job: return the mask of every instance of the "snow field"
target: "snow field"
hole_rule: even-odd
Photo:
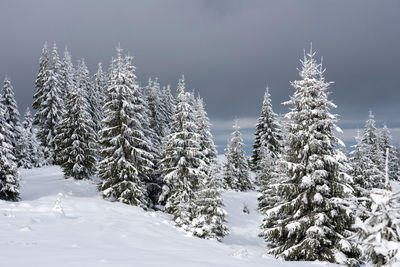
[[[70,179],[64,179],[61,170],[53,166],[38,169],[20,170],[21,184],[21,202],[0,201],[0,250],[1,266],[40,266],[44,267],[81,266],[89,267],[94,266],[175,266],[223,267],[248,266],[295,266],[330,265],[325,263],[295,262],[282,262],[265,253],[265,244],[258,236],[261,217],[257,211],[257,192],[241,193],[230,191],[223,194],[225,208],[228,213],[227,218],[230,234],[220,242],[196,238],[175,227],[169,215],[162,212],[146,211],[136,207],[104,200],[98,192],[94,181],[77,181]],[[243,213],[244,202],[251,213]]]

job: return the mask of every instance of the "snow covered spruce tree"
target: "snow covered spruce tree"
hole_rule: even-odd
[[[360,237],[365,259],[371,262],[376,266],[397,266],[400,262],[400,207],[399,203],[400,197],[400,192],[395,193],[391,192],[391,188],[389,180],[389,158],[387,155],[386,160],[386,176],[385,189],[373,189],[371,192],[370,197],[372,201],[371,209],[366,220],[357,224],[360,229],[358,236]]]
[[[167,127],[168,126],[172,123],[174,114],[175,114],[175,99],[171,92],[170,85],[166,85],[168,86],[163,87],[161,97],[162,95],[162,100],[161,102],[164,107],[166,123]],[[167,134],[171,133],[169,128],[166,130],[168,130]]]
[[[100,130],[103,127],[102,122],[104,118],[104,109],[103,109],[105,102],[105,95],[107,90],[108,84],[107,76],[106,75],[103,71],[102,67],[102,63],[98,63],[98,67],[97,71],[94,75],[94,88],[95,96],[97,100],[96,104],[98,110],[96,111],[98,112],[97,116],[96,125],[96,129]]]
[[[56,135],[56,127],[63,115],[64,101],[62,94],[62,90],[60,68],[60,61],[55,43],[52,52],[52,59],[50,65],[48,61],[48,54],[46,44],[43,49],[38,76],[35,83],[37,90],[36,94],[34,96],[35,101],[34,101],[33,106],[36,110],[34,120],[34,124],[38,126],[38,137],[45,150],[45,157],[49,164],[53,164],[56,160],[54,152],[55,148],[54,139]]]
[[[149,151],[150,144],[147,138],[143,133],[143,122],[146,120],[144,108],[142,101],[138,102],[137,99],[140,93],[134,72],[135,68],[132,64],[132,58],[127,56],[123,58],[121,49],[117,47],[117,56],[112,62],[112,66],[110,72],[109,87],[106,93],[105,108],[105,117],[103,121],[104,128],[100,131],[101,139],[101,155],[103,159],[99,165],[99,177],[103,180],[99,187],[105,198],[115,201],[147,208],[149,204],[145,183],[148,181],[148,174],[153,168],[152,155]]]
[[[57,162],[61,167],[66,178],[83,179],[89,178],[95,171],[95,166],[96,162],[95,153],[96,134],[94,130],[95,125],[89,112],[90,107],[86,98],[86,88],[85,83],[79,80],[85,78],[81,75],[78,75],[76,85],[68,88],[64,118],[62,120],[57,126],[57,134],[54,141],[56,145]]]
[[[195,193],[200,186],[200,183],[206,178],[204,156],[201,152],[199,142],[201,137],[197,132],[197,127],[194,115],[193,106],[188,103],[188,95],[185,91],[185,87],[184,76],[178,81],[177,94],[176,112],[174,116],[174,120],[171,126],[171,133],[164,138],[162,156],[160,163],[160,168],[164,183],[163,191],[160,197],[160,202],[165,204],[165,211],[173,215],[176,225],[190,232],[193,217],[196,210],[195,205]]]
[[[383,174],[376,164],[372,160],[369,153],[370,150],[369,145],[363,142],[359,130],[356,139],[356,145],[353,145],[354,149],[351,153],[351,160],[350,160],[352,167],[351,175],[353,176],[354,187],[356,191],[355,192],[357,197],[365,197],[369,195],[369,191],[373,188],[378,187],[382,184],[382,178]]]
[[[204,107],[204,101],[199,95],[196,100],[195,107],[195,116],[197,124],[197,132],[200,136],[200,140],[199,142],[201,151],[204,156],[203,160],[211,169],[211,165],[216,164],[217,152],[210,129],[210,122],[206,111]]]
[[[166,121],[165,116],[165,112],[163,109],[161,94],[160,84],[159,84],[157,79],[153,80],[149,78],[148,84],[145,88],[146,100],[147,104],[150,114],[150,125],[155,135],[152,141],[155,146],[159,147],[164,136],[165,137],[168,132],[169,126]]]
[[[192,224],[192,229],[193,235],[201,238],[212,239],[216,239],[219,241],[230,232],[225,224],[225,217],[227,214],[223,208],[223,202],[221,196],[220,198],[221,191],[218,187],[217,181],[213,175],[213,173],[209,173],[200,183],[200,187],[195,194],[195,199],[194,204],[195,207]]]
[[[34,99],[33,105],[32,105],[34,109],[38,110],[43,107],[41,107],[45,97],[45,83],[48,79],[47,75],[49,74],[48,70],[49,66],[49,53],[47,45],[47,41],[45,43],[42,50],[42,54],[39,61],[39,69],[37,77],[35,81],[35,86],[37,90],[33,97]]]
[[[19,191],[18,174],[17,167],[15,163],[16,160],[12,150],[12,145],[8,142],[6,137],[8,133],[11,129],[5,118],[6,113],[5,108],[2,102],[0,100],[0,199],[10,201],[18,201],[19,197]]]
[[[7,131],[5,137],[7,141],[11,146],[12,153],[16,156],[17,152],[17,144],[19,137],[20,139],[21,131],[20,116],[14,94],[13,88],[10,80],[6,77],[4,81],[3,86],[1,97],[1,101],[3,105],[5,114],[4,114],[6,122],[10,127],[9,131]]]
[[[381,151],[379,141],[379,134],[377,129],[375,125],[375,121],[374,116],[370,110],[369,113],[369,118],[366,122],[361,140],[364,145],[365,143],[367,156],[369,157],[382,173],[381,177],[385,177],[384,176],[383,172],[384,170],[384,151]],[[380,184],[374,186],[378,188],[382,188],[384,184],[383,178]]]
[[[378,138],[379,148],[383,153],[384,158],[386,158],[386,153],[388,148],[389,150],[388,159],[388,163],[389,179],[392,180],[399,180],[400,178],[398,175],[399,170],[398,159],[397,161],[396,151],[395,147],[392,144],[392,137],[389,129],[388,129],[386,123],[383,128],[379,130]]]
[[[254,170],[260,170],[259,164],[261,160],[261,150],[263,146],[270,151],[270,156],[276,158],[279,156],[281,149],[282,143],[281,127],[277,119],[277,115],[273,112],[271,100],[271,96],[269,92],[269,88],[267,87],[265,92],[264,97],[261,114],[256,125],[255,140],[253,145],[252,166]]]
[[[333,262],[351,265],[357,264],[358,252],[356,245],[347,239],[351,233],[351,227],[354,220],[350,211],[346,209],[344,198],[352,194],[353,190],[348,184],[349,176],[340,171],[344,169],[341,165],[342,160],[338,158],[345,156],[334,147],[341,141],[332,134],[336,128],[336,116],[330,113],[329,109],[336,106],[328,98],[328,88],[330,83],[325,81],[321,64],[317,63],[314,58],[315,54],[311,49],[301,62],[302,66],[300,73],[301,80],[292,82],[295,92],[288,103],[292,106],[291,111],[286,115],[291,121],[289,126],[284,158],[287,171],[285,179],[276,185],[277,193],[280,197],[279,205],[265,211],[261,234],[270,246],[269,253],[286,260],[305,260],[312,261],[316,260]]]
[[[200,167],[207,174],[203,179],[199,181],[199,187],[195,193],[194,210],[192,225],[192,229],[193,235],[201,238],[214,239],[220,240],[228,234],[228,228],[224,225],[226,213],[222,208],[223,204],[222,200],[220,196],[221,191],[220,186],[220,182],[217,178],[216,167],[216,161],[217,153],[210,130],[210,125],[208,117],[204,107],[203,99],[199,96],[194,104],[197,133],[199,134],[199,145],[204,165]]]
[[[277,185],[285,179],[285,173],[283,167],[279,158],[275,158],[271,151],[265,148],[266,147],[261,147],[260,156],[259,169],[256,175],[258,180],[259,186],[259,191],[261,194],[258,199],[258,207],[261,214],[265,214],[266,211],[275,206],[279,203],[281,198],[278,193],[278,187]],[[263,224],[260,228],[264,228]]]
[[[79,62],[76,73],[76,86],[80,88],[80,93],[84,95],[88,104],[88,108],[87,110],[94,125],[93,126],[96,133],[100,130],[102,126],[101,121],[103,117],[103,109],[101,101],[102,97],[95,87],[92,81],[87,67],[84,59],[82,58]]]
[[[74,77],[75,71],[72,62],[71,56],[67,48],[65,48],[60,70],[60,78],[61,94],[63,99],[65,99],[69,90],[67,89],[72,87],[74,83]]]
[[[24,115],[24,119],[22,123],[21,132],[20,138],[18,139],[17,148],[17,153],[16,157],[17,159],[18,167],[21,167],[29,169],[35,167],[42,167],[45,163],[43,152],[43,148],[41,147],[40,143],[37,139],[36,130],[33,126],[33,119],[29,108],[27,108]]]
[[[232,189],[239,191],[244,191],[248,190],[252,188],[251,182],[249,178],[249,168],[247,160],[245,153],[243,149],[244,145],[239,129],[238,120],[235,120],[233,128],[234,128],[231,139],[227,146],[225,155],[226,157],[226,162],[224,166],[224,174],[223,174],[227,188]]]

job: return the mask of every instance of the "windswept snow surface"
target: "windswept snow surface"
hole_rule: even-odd
[[[295,262],[282,262],[265,253],[265,244],[257,235],[259,231],[258,226],[262,217],[257,213],[257,193],[253,192],[241,193],[228,191],[223,195],[225,207],[229,214],[227,218],[231,234],[224,239],[222,243],[212,240],[205,240],[193,237],[175,227],[170,216],[162,212],[144,211],[139,208],[119,203],[113,203],[102,199],[97,191],[95,182],[67,180],[63,178],[61,170],[56,166],[30,170],[20,170],[21,184],[21,201],[16,203],[0,201],[0,258],[2,267],[32,266],[51,267],[76,266],[95,267],[108,266],[112,267],[125,266],[193,266],[212,267],[259,266],[299,267],[321,265],[329,265],[325,263]],[[244,202],[249,210],[249,214],[243,212]]]

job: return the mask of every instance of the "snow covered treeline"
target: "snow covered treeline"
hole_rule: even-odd
[[[184,76],[179,80],[176,99],[172,94],[170,86],[161,87],[157,79],[149,79],[148,85],[143,88],[139,86],[131,56],[124,55],[122,49],[118,47],[116,57],[112,60],[108,73],[103,71],[102,64],[98,64],[97,72],[91,77],[84,59],[79,59],[77,66],[73,65],[70,52],[66,49],[61,60],[55,43],[50,52],[46,42],[39,61],[39,69],[35,84],[36,90],[33,107],[36,111],[33,119],[28,108],[21,125],[11,82],[5,78],[0,105],[0,158],[1,162],[0,179],[0,199],[15,201],[19,198],[17,165],[26,168],[38,167],[48,164],[60,166],[66,178],[85,179],[97,174],[101,180],[98,188],[107,199],[141,207],[145,209],[156,209],[160,208],[173,215],[176,224],[195,236],[219,240],[228,233],[225,223],[225,213],[220,195],[219,181],[216,176],[218,166],[216,160],[217,153],[210,130],[209,118],[205,110],[203,99],[185,91]]]

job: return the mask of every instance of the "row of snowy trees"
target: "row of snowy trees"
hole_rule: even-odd
[[[256,173],[256,181],[261,193],[259,200],[259,209],[263,216],[260,236],[264,238],[268,245],[268,252],[284,260],[318,260],[358,266],[363,259],[379,266],[395,262],[400,260],[400,252],[399,248],[400,234],[399,195],[392,194],[388,178],[398,180],[398,163],[387,126],[378,132],[372,114],[366,124],[362,137],[357,137],[357,144],[349,160],[343,150],[343,144],[335,135],[335,131],[341,131],[336,125],[337,117],[329,111],[336,106],[328,99],[330,82],[325,81],[323,65],[315,60],[315,52],[309,51],[301,62],[300,79],[290,83],[295,91],[289,101],[283,103],[290,106],[290,111],[285,115],[286,121],[280,121],[272,109],[269,89],[265,93],[262,111],[256,128],[254,148],[251,164]]]
[[[1,116],[0,125],[1,170],[0,199],[18,201],[18,178],[17,165],[25,168],[38,167],[45,164],[60,165],[66,178],[83,179],[98,175],[102,182],[97,186],[106,199],[146,208],[161,208],[173,215],[176,224],[196,236],[203,238],[210,238],[219,240],[228,233],[225,223],[225,213],[220,193],[219,182],[215,179],[217,154],[210,130],[210,123],[201,97],[185,91],[184,76],[179,80],[176,99],[172,94],[169,86],[161,88],[157,79],[149,79],[149,84],[142,89],[138,84],[131,56],[122,55],[122,49],[117,48],[117,56],[112,60],[108,73],[104,72],[100,62],[95,76],[91,78],[84,59],[79,60],[76,68],[72,63],[70,52],[66,49],[60,60],[55,44],[50,52],[46,43],[42,50],[38,73],[35,83],[36,90],[33,105],[36,112],[33,120],[28,109],[23,122],[19,122],[19,115],[12,88],[7,78],[4,84],[3,93],[0,105]]]

